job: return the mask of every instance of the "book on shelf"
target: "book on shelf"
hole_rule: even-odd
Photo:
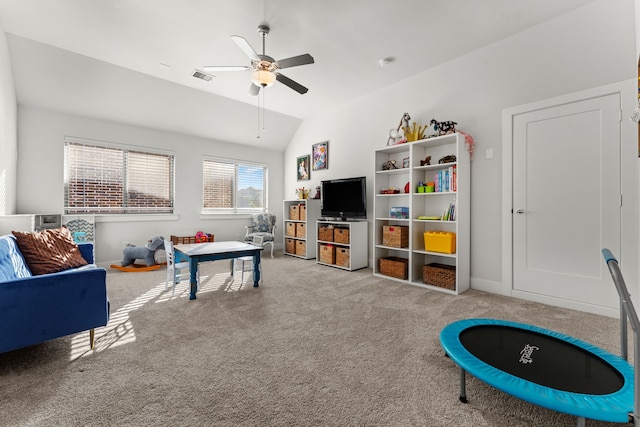
[[[447,209],[443,212],[442,219],[444,221],[455,221],[456,219],[456,199],[454,199],[449,205]]]
[[[435,188],[435,192],[452,192],[457,191],[457,166],[453,165],[447,169],[436,172],[434,176]]]

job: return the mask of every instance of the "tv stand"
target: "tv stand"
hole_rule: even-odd
[[[318,264],[344,269],[350,271],[368,267],[368,221],[350,221],[343,218],[334,220],[319,219],[316,224],[317,249],[316,251],[317,255],[316,259]]]

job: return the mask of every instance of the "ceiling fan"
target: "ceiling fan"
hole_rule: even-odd
[[[272,57],[265,55],[265,39],[271,28],[267,25],[258,25],[258,32],[262,37],[262,54],[257,54],[247,41],[242,36],[232,35],[231,38],[248,57],[251,61],[250,66],[204,66],[205,71],[252,71],[252,83],[249,90],[249,95],[255,96],[259,94],[261,88],[267,87],[273,85],[276,80],[301,94],[305,94],[309,89],[280,73],[279,70],[292,67],[314,63],[314,59],[311,55],[307,54],[300,55],[276,61]]]

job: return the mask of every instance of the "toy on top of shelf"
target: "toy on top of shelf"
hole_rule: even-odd
[[[402,133],[403,125],[409,127],[409,120],[411,119],[408,113],[404,113],[397,128],[389,130],[389,137],[387,141],[387,145],[390,146],[400,144],[408,142],[403,132]]]
[[[407,141],[411,142],[419,140],[424,138],[424,132],[428,125],[422,126],[415,122],[413,122],[410,128],[408,124],[402,128],[407,139]]]
[[[425,160],[420,160],[420,166],[424,166],[432,164],[430,163],[431,159],[431,157],[430,155],[426,157]]]
[[[302,200],[304,199],[308,199],[310,189],[306,189],[303,187],[296,189],[296,194],[298,198],[298,199]]]
[[[438,135],[445,135],[449,134],[454,133],[456,132],[455,128],[456,122],[452,121],[448,121],[438,122],[437,120],[433,119],[432,119],[430,123],[434,128],[434,129],[438,131]]]

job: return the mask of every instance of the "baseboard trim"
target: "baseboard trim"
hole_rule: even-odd
[[[471,289],[502,295],[503,293],[503,287],[501,282],[492,281],[483,279],[474,278],[470,278]]]

